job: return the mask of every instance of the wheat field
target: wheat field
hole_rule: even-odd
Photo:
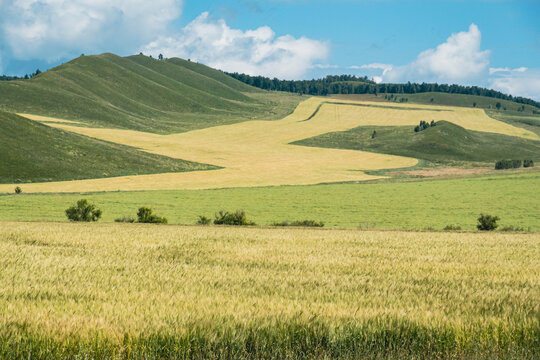
[[[161,226],[130,224],[4,223],[0,224],[0,358],[232,358],[530,358],[540,356],[540,283],[540,236],[536,234],[410,232]]]
[[[418,124],[420,120],[447,120],[471,130],[487,131],[514,136],[539,139],[536,134],[488,117],[483,110],[466,108],[418,105],[400,105],[365,102],[352,102],[328,103],[326,98],[314,98],[302,102],[291,115],[279,121],[249,121],[231,125],[219,126],[179,134],[163,135],[130,130],[92,128],[77,126],[63,120],[25,114],[28,118],[65,130],[112,142],[135,147],[151,153],[223,167],[218,170],[119,177],[113,178],[26,184],[25,192],[76,192],[150,190],[195,189],[288,185],[305,185],[322,183],[373,180],[383,176],[368,175],[364,171],[412,167],[418,163],[417,159],[361,151],[318,148],[290,145],[291,142],[335,131],[342,131],[364,125],[398,126]],[[0,185],[0,192],[12,192],[13,184]]]

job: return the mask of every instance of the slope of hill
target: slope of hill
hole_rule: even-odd
[[[484,132],[471,131],[446,121],[438,121],[437,126],[415,133],[412,126],[364,126],[341,132],[334,132],[295,142],[292,144],[318,147],[359,150],[411,157],[437,162],[442,162],[451,160],[484,162],[510,158],[540,160],[540,141],[525,139],[517,137]],[[374,130],[377,134],[372,138]]]
[[[203,65],[177,59],[160,61],[141,55],[124,58],[111,54],[83,56],[41,74],[29,80],[19,80],[0,83],[0,107],[7,111],[49,116],[85,122],[95,126],[113,128],[123,128],[160,133],[180,132],[249,120],[255,117],[259,119],[278,119],[291,112],[301,99],[294,96],[279,94],[258,95],[261,91],[233,79],[217,70],[211,69]]]
[[[17,183],[80,179],[169,172],[178,172],[215,169],[218,167],[170,158],[141,151],[134,148],[98,140],[52,128],[16,115],[0,111],[0,183]]]

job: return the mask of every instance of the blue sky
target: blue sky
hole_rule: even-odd
[[[370,76],[379,81],[434,81],[491,87],[508,93],[540,99],[540,1],[464,0],[447,1],[371,0],[275,0],[271,1],[233,0],[212,1],[204,0],[0,0],[0,73],[20,75],[34,71],[38,67],[43,70],[68,60],[82,53],[91,54],[108,51],[123,55],[142,52],[156,56],[161,52],[167,57],[178,56],[195,60],[224,70],[298,79],[345,73]]]

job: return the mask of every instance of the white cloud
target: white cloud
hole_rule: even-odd
[[[170,21],[178,17],[181,11],[182,0],[155,0],[151,1],[141,0],[2,0],[2,10],[0,14],[0,41],[3,42],[14,58],[23,60],[32,59],[43,59],[49,61],[80,54],[85,51],[90,52],[113,51],[117,52],[132,51],[142,43],[147,42],[163,33]]]
[[[503,92],[511,94],[515,96],[520,96],[530,98],[540,102],[540,70],[536,69],[518,68],[490,80],[490,87]]]
[[[244,31],[230,28],[224,20],[213,21],[206,11],[189,24],[178,33],[172,36],[162,36],[142,47],[141,52],[157,55],[161,53],[167,57],[181,57],[204,63],[209,66],[227,71],[291,79],[301,78],[313,65],[317,61],[323,61],[328,57],[329,45],[323,42],[302,37],[298,38],[288,35],[277,37],[271,28],[266,26],[253,30]]]
[[[521,67],[513,69],[510,69],[509,67],[506,67],[502,68],[489,68],[489,74],[492,75],[496,73],[501,73],[518,72],[522,73],[526,71],[527,71],[528,68],[526,67]]]
[[[383,70],[383,74],[391,70],[394,67],[390,64],[376,63],[372,63],[370,64],[366,64],[359,66],[352,66],[349,68],[358,69],[366,69],[379,70]]]
[[[455,82],[471,80],[479,77],[485,73],[489,64],[489,59],[490,51],[480,49],[481,41],[481,32],[475,24],[471,24],[468,31],[453,34],[448,38],[446,42],[439,45],[434,49],[429,49],[420,53],[415,61],[407,65],[394,67],[387,71],[383,76],[384,81],[388,82],[407,81],[422,81]]]

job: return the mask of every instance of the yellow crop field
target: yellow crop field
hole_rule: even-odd
[[[310,98],[299,105],[293,113],[280,121],[249,121],[230,125],[213,127],[179,134],[163,135],[127,130],[80,127],[72,125],[61,120],[25,115],[29,118],[39,121],[47,121],[49,125],[91,137],[131,146],[156,154],[224,167],[219,170],[134,176],[61,182],[25,184],[25,192],[76,192],[165,189],[199,189],[280,185],[302,185],[329,182],[360,181],[381,178],[376,176],[367,175],[364,171],[371,170],[411,167],[418,163],[416,159],[361,151],[316,148],[290,145],[291,142],[335,131],[342,131],[364,125],[415,125],[421,120],[448,120],[468,129],[493,132],[530,138],[539,138],[535,134],[490,118],[481,110],[475,109],[413,105],[386,105],[381,107],[380,103],[360,102],[347,102],[352,105],[329,103],[323,98]],[[13,192],[13,185],[0,185],[0,192]]]
[[[356,119],[358,126],[416,126],[422,119],[427,122],[445,120],[469,130],[487,132],[536,140],[540,140],[539,136],[531,131],[513,126],[487,116],[483,109],[479,109],[462,107],[436,106],[416,104],[398,104],[374,102],[358,102],[342,100],[328,102],[322,106],[316,118],[324,119],[326,121],[341,121],[341,119]]]
[[[5,223],[0,223],[0,358],[18,357],[31,358],[39,352],[51,358],[72,357],[141,358],[196,357],[240,357],[248,352],[258,358],[315,356],[320,358],[396,352],[405,358],[503,356],[532,358],[540,352],[540,310],[539,306],[540,236],[536,234],[435,233],[379,231],[160,226],[136,224]]]

